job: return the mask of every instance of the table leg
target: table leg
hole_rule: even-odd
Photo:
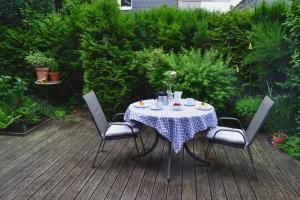
[[[184,147],[187,152],[192,158],[201,163],[202,166],[208,166],[210,165],[209,161],[207,161],[197,156],[191,151],[186,143],[184,143]]]
[[[135,160],[145,156],[152,152],[156,146],[158,142],[158,134],[159,133],[155,132],[155,140],[151,147],[148,149],[144,148],[145,150],[146,151],[142,151],[144,152],[133,156],[133,157],[131,158]]]
[[[171,175],[171,164],[172,160],[173,150],[171,143],[172,142],[168,142],[169,154],[168,161],[167,178],[169,182]]]

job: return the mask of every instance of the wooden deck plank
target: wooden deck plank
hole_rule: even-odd
[[[93,200],[98,200],[96,199],[102,200],[105,198],[117,178],[122,171],[123,168],[127,168],[131,171],[133,170],[131,168],[134,166],[135,162],[133,162],[130,155],[133,155],[133,151],[135,151],[134,143],[133,139],[129,139],[122,152],[121,151],[122,155],[118,157],[116,161],[110,168],[106,173],[101,181],[98,185],[90,199]]]
[[[2,135],[0,134],[1,139],[0,140],[0,151],[1,155],[0,159],[4,154],[6,152],[11,152],[14,150],[16,150],[16,145],[18,146],[23,143],[29,140],[34,138],[38,138],[42,136],[43,135],[48,135],[48,133],[46,130],[52,131],[53,129],[57,129],[63,124],[68,123],[68,121],[58,120],[54,120],[52,119],[36,128],[26,135]]]
[[[98,143],[94,148],[94,149],[89,152],[85,157],[86,158],[82,159],[78,165],[72,169],[73,170],[69,173],[57,184],[55,186],[51,191],[52,192],[48,193],[46,197],[43,197],[43,199],[47,199],[51,200],[58,199],[74,184],[76,185],[75,183],[82,174],[86,173],[87,170],[92,171],[97,170],[93,168],[92,169],[93,160],[94,162],[94,157],[98,149]],[[107,156],[110,151],[108,151],[100,155],[102,160],[103,159]],[[110,149],[114,147],[115,143],[108,143],[106,147]],[[38,199],[40,198],[35,198]]]
[[[182,151],[177,154],[176,153],[173,157],[172,163],[173,162],[171,174],[172,175],[171,180],[169,183],[167,197],[168,200],[175,199],[181,199],[182,197],[182,191],[183,165],[183,161],[182,163],[183,157],[183,152],[185,151]]]
[[[124,150],[127,140],[120,140],[122,141],[118,142],[113,151],[109,155],[107,159],[100,165],[92,176],[86,184],[78,194],[75,199],[86,199],[93,195],[94,191],[97,187],[99,183],[100,183],[107,172],[121,155]]]
[[[21,170],[18,174],[14,173],[15,168],[6,174],[1,177],[1,183],[3,183],[0,188],[0,197],[12,187],[19,183],[20,181],[24,179],[32,173],[36,171],[42,170],[46,170],[47,168],[46,169],[47,164],[52,163],[54,163],[61,157],[66,153],[70,146],[69,144],[73,142],[73,137],[68,137],[68,140],[64,140],[58,145],[51,149],[51,146],[49,147],[50,149],[49,153],[45,153],[38,161],[33,163],[25,168],[24,167],[22,172]],[[16,174],[14,177],[9,180],[10,176],[14,176],[12,175]],[[74,134],[75,137],[78,134]],[[72,129],[70,129],[71,133]],[[69,135],[66,133],[65,131],[66,135]]]
[[[169,154],[169,146],[166,141],[164,145],[162,156],[162,158],[160,161],[158,171],[156,177],[154,186],[152,191],[151,198],[152,199],[154,200],[158,200],[165,199],[167,195],[168,184],[167,175],[167,170]],[[173,173],[173,167],[171,167],[171,174],[170,172],[171,179],[171,181],[173,177],[177,175]]]
[[[276,165],[283,175],[288,181],[291,186],[292,184],[292,186],[299,196],[300,196],[300,186],[299,181],[300,183],[300,162],[292,159],[288,157],[288,156],[281,152],[277,149],[273,149],[269,144],[265,137],[258,137],[258,139],[259,143],[255,143],[255,145],[258,144],[262,147],[263,151],[269,159],[271,159]]]
[[[220,200],[227,199],[227,198],[225,190],[221,176],[219,169],[216,155],[215,151],[215,147],[214,146],[211,150],[210,154],[208,157],[210,161],[210,166],[208,169],[209,179],[211,190],[212,199]]]
[[[54,132],[58,130],[63,124],[67,124],[71,122],[60,121],[52,120],[38,128],[28,135],[24,136],[6,136],[11,139],[4,145],[5,147],[0,150],[0,162],[8,158],[11,158],[14,153],[23,152],[25,152],[21,150],[24,150],[24,146],[29,145],[34,145],[36,141],[38,142],[42,140],[44,138],[48,138],[49,136],[49,132]]]
[[[51,200],[59,198],[60,199],[66,200],[70,200],[75,199],[75,198],[89,180],[94,173],[96,172],[97,168],[93,168],[92,167],[92,163],[89,163],[89,166],[85,169],[65,192],[59,197],[57,194],[56,190],[53,190],[45,199]],[[101,152],[99,156],[98,157],[98,161],[99,163],[98,168],[101,167],[102,163],[106,164],[104,161],[109,159],[108,155],[109,157],[115,157],[114,152],[116,149],[115,147],[118,142],[109,142],[106,147],[110,150]],[[93,154],[93,160],[94,158],[95,154],[94,156]]]
[[[30,170],[34,169],[34,167],[42,163],[48,159],[53,153],[57,153],[57,147],[56,149],[57,144],[70,140],[71,139],[67,137],[73,132],[69,131],[69,133],[65,132],[63,136],[54,141],[53,141],[48,145],[41,149],[36,153],[34,154],[14,168],[10,167],[4,170],[0,173],[1,178],[0,181],[0,186],[7,182],[12,178],[24,170],[29,168]],[[75,125],[73,130],[77,130]],[[63,131],[63,130],[64,129],[60,130]],[[51,149],[54,148],[53,150]]]
[[[60,172],[71,167],[71,168],[75,165],[93,148],[96,143],[95,139],[93,138],[87,138],[87,141],[83,142],[81,146],[73,148],[70,153],[69,153],[62,159],[61,159],[57,162],[43,174],[35,180],[28,186],[16,197],[13,199],[20,200],[24,200],[29,198],[40,188],[48,181],[54,176],[58,176],[62,174],[64,172],[60,173]],[[51,182],[50,180],[50,186],[48,187],[51,187]]]
[[[183,159],[183,171],[182,175],[183,179],[182,184],[182,198],[183,200],[188,199],[186,200],[190,199],[191,200],[196,199],[196,185],[195,180],[196,182],[195,170],[195,166],[194,159],[183,149],[181,150],[184,150]],[[194,140],[190,141],[187,144],[192,152],[194,152]]]
[[[248,157],[244,154],[243,149],[238,149],[234,151],[241,164],[247,176],[249,183],[250,183],[257,198],[257,199],[262,200],[266,199],[267,200],[272,199],[263,181],[259,171],[257,171],[258,181],[255,180],[255,176],[253,171]]]
[[[216,144],[209,157],[212,166],[206,167],[198,166],[185,151],[173,155],[171,177],[171,181],[167,182],[166,174],[168,151],[168,147],[166,142],[159,140],[158,145],[151,154],[137,161],[132,161],[129,153],[135,150],[133,140],[123,140],[109,142],[97,158],[97,164],[101,165],[96,169],[91,167],[99,142],[95,127],[90,121],[70,122],[52,120],[37,129],[31,134],[21,137],[14,137],[7,135],[0,135],[0,200],[20,199],[45,200],[104,199],[108,200],[117,199],[127,200],[132,199],[210,199],[247,199],[252,200],[259,199],[263,200],[274,199],[300,199],[300,166],[298,161],[293,160],[284,154],[270,147],[260,135],[253,145],[254,149],[252,150],[258,173],[258,181],[255,180],[251,165],[247,155],[243,150]],[[203,137],[194,138],[193,150],[198,155],[203,156],[207,143]],[[155,135],[149,129],[142,135],[148,146],[152,142]]]
[[[255,150],[257,154],[263,162],[262,162],[264,167],[269,171],[275,181],[286,198],[290,200],[294,200],[299,199],[299,197],[297,193],[286,178],[273,162],[270,158],[269,156],[265,155],[264,150],[259,143],[255,143],[255,148],[252,148]]]
[[[128,200],[135,199],[140,188],[142,183],[147,177],[145,177],[148,167],[154,167],[153,162],[157,163],[159,162],[155,159],[159,159],[159,155],[160,155],[162,151],[163,143],[162,141],[159,141],[155,150],[149,155],[142,159],[137,162],[136,167],[132,174],[124,191],[121,197],[122,200]],[[150,138],[148,143],[151,144],[154,142],[154,137],[151,137]],[[151,132],[147,132],[152,136],[156,133]]]
[[[215,149],[218,162],[219,168],[221,175],[227,198],[230,199],[235,199],[237,200],[242,199],[240,193],[239,189],[231,169],[229,163],[228,159],[227,159],[223,145],[215,145]]]
[[[135,199],[143,200],[150,199],[151,199],[151,197],[155,182],[158,172],[159,168],[159,164],[162,158],[163,154],[163,150],[165,147],[165,142],[159,140],[158,144],[158,148],[156,149],[155,150],[152,157],[151,158],[150,163],[147,167],[146,171],[144,175],[143,180],[140,186],[137,194]]]
[[[234,152],[236,149],[234,147],[224,146],[225,152],[227,156],[232,172],[240,192],[242,199],[249,200],[256,200],[257,198],[250,183],[249,182],[247,176],[242,167],[240,162],[237,158],[235,153]]]
[[[55,169],[56,169],[63,165],[73,157],[81,149],[82,145],[85,145],[88,141],[89,137],[86,137],[86,140],[82,140],[83,135],[76,137],[72,144],[69,144],[69,151],[67,151],[58,156],[60,157],[55,157],[35,170],[32,174],[28,176],[12,188],[6,193],[0,199],[9,199],[13,198],[23,191],[29,185],[43,174],[49,174],[48,170]],[[84,127],[80,129],[77,129],[78,133],[86,127]]]
[[[253,158],[255,162],[256,166],[256,170],[257,168],[259,172],[261,177],[262,177],[262,181],[263,181],[272,199],[286,199],[286,198],[282,192],[281,188],[279,186],[276,182],[274,178],[270,172],[268,171],[268,167],[265,167],[264,163],[263,162],[257,153],[253,148],[252,150]],[[242,152],[245,154],[246,154],[246,152]]]
[[[124,165],[124,166],[116,179],[114,183],[111,187],[108,193],[105,198],[105,200],[111,200],[120,199],[125,189],[132,174],[135,169],[137,162],[139,162],[140,161],[135,162],[130,158],[129,158]],[[153,134],[142,134],[142,136],[146,136],[143,140],[146,145],[151,137],[152,138],[153,138]]]
[[[196,169],[196,185],[197,199],[202,200],[211,200],[212,196],[211,197],[211,192],[209,180],[208,175],[208,167],[203,166],[199,165],[196,163],[195,167]],[[195,154],[204,159],[204,154],[206,150],[206,146],[204,140],[205,140],[203,136],[196,138],[195,141],[194,148]]]
[[[16,149],[17,149],[14,153],[10,154],[9,153],[6,157],[2,158],[6,160],[2,161],[1,160],[0,169],[0,173],[2,173],[4,169],[5,170],[7,171],[11,168],[13,168],[24,161],[29,157],[40,150],[41,149],[61,135],[60,131],[53,130],[53,134],[49,135],[42,136],[40,138],[33,141],[30,140],[25,142],[26,143],[17,146]],[[9,167],[4,167],[7,166]]]

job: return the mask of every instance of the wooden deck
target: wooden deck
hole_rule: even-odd
[[[260,199],[264,200],[273,199],[300,199],[300,162],[290,159],[285,155],[271,148],[264,138],[260,136],[255,142],[253,152],[258,172],[259,181],[255,181],[248,158],[244,151],[220,145],[216,145],[210,156],[211,167],[200,167],[183,151],[173,157],[172,178],[168,184],[166,177],[167,144],[160,140],[154,152],[139,161],[133,161],[130,157],[134,151],[134,144],[132,140],[123,140],[107,143],[104,151],[97,159],[98,169],[93,169],[91,165],[99,143],[95,128],[92,123],[87,121],[82,122],[60,121],[52,120],[30,134],[25,136],[8,136],[0,135],[0,200],[16,199],[20,200],[33,199],[45,199],[49,200],[60,199],[64,200],[75,199],[129,199],[203,199],[207,200],[212,199]],[[204,149],[206,144],[203,138],[198,138],[192,143],[195,151],[203,155]],[[155,137],[148,128],[143,134],[144,139],[149,144]]]

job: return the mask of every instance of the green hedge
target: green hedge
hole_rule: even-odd
[[[243,87],[236,87],[236,89],[242,91],[248,88],[249,82],[249,65],[245,59],[250,52],[248,47],[251,40],[252,30],[251,22],[264,20],[269,21],[276,19],[283,21],[286,17],[277,10],[286,12],[279,6],[269,6],[265,5],[254,11],[238,11],[234,10],[227,13],[217,13],[200,10],[181,10],[164,6],[160,8],[123,14],[120,10],[116,1],[98,0],[94,1],[66,0],[61,11],[50,14],[45,17],[38,16],[33,20],[23,20],[22,26],[18,28],[4,28],[0,25],[0,29],[7,29],[0,36],[0,67],[1,73],[20,76],[28,79],[32,83],[35,78],[34,70],[23,59],[30,50],[38,50],[49,53],[57,60],[60,70],[63,74],[64,87],[62,97],[67,99],[71,97],[78,96],[82,93],[82,88],[86,91],[93,89],[98,94],[109,113],[124,109],[129,102],[139,98],[147,98],[151,96],[156,88],[147,79],[143,69],[139,69],[133,64],[137,51],[154,48],[162,48],[166,53],[170,52],[179,53],[184,49],[201,49],[202,53],[212,48],[217,49],[224,62],[229,58],[228,65],[232,69],[240,71],[237,75],[238,81]],[[229,104],[232,100],[225,98],[221,105]],[[264,12],[268,13],[264,19]],[[235,83],[229,87],[235,87]],[[259,80],[255,80],[258,84]]]

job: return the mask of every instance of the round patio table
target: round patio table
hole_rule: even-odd
[[[216,113],[214,107],[208,104],[206,108],[199,108],[198,105],[202,102],[196,101],[194,106],[183,106],[183,109],[178,111],[173,109],[170,105],[165,106],[160,110],[154,110],[153,107],[155,100],[145,100],[144,102],[145,106],[140,108],[138,102],[133,103],[128,107],[124,116],[124,120],[130,123],[131,122],[136,121],[153,128],[156,130],[157,136],[155,141],[151,148],[142,154],[137,156],[144,156],[151,152],[154,148],[157,143],[158,136],[165,138],[169,143],[169,167],[170,169],[171,162],[172,152],[178,153],[181,149],[183,144],[189,154],[195,159],[202,162],[207,165],[208,162],[196,156],[190,151],[185,143],[189,140],[193,138],[195,134],[217,126],[217,118]],[[182,98],[182,104],[185,104],[185,100]],[[170,173],[168,168],[168,180]]]

